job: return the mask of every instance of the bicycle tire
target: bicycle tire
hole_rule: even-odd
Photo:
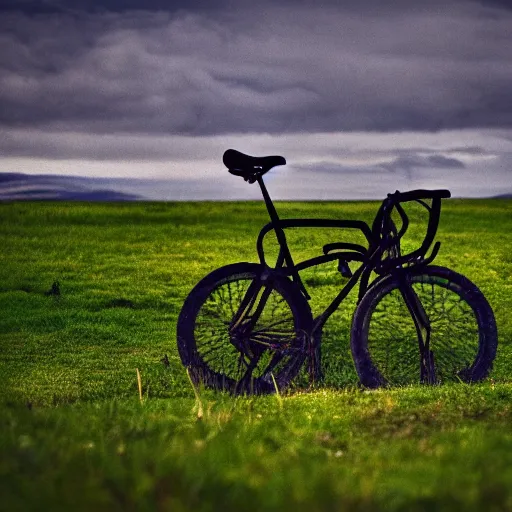
[[[300,370],[307,354],[306,348],[313,320],[310,308],[306,300],[292,281],[258,264],[246,263],[238,263],[219,268],[201,280],[189,294],[180,313],[177,326],[178,349],[181,360],[194,383],[215,389],[228,391],[235,394],[263,394],[285,389]],[[269,293],[253,330],[236,337],[229,328],[251,284],[258,280],[261,286],[258,293]],[[256,306],[250,308],[246,319],[250,319],[256,310]],[[252,364],[256,364],[248,377],[247,373]],[[265,280],[261,280],[263,271],[267,273]]]
[[[420,299],[431,324],[430,348],[434,354],[436,383],[455,381],[474,382],[484,379],[490,373],[497,349],[497,329],[493,311],[482,292],[470,280],[450,269],[437,266],[429,266],[407,271],[406,278]],[[356,369],[361,382],[365,387],[402,386],[420,382],[420,350],[414,322],[398,289],[399,281],[397,276],[390,275],[370,288],[361,301],[354,314],[351,332],[351,349]]]

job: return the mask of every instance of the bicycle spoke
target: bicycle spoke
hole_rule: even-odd
[[[470,367],[477,355],[479,330],[472,309],[458,293],[436,282],[413,282],[413,289],[421,302],[428,318],[431,330],[430,349],[434,355],[434,371],[438,382],[444,382],[448,380],[457,380],[460,372]],[[375,308],[372,314],[368,335],[368,349],[375,366],[389,384],[403,384],[419,382],[420,364],[417,336],[412,318],[399,294],[394,290],[385,295]]]
[[[294,316],[286,299],[271,288],[260,286],[259,290],[250,291],[256,286],[252,280],[248,279],[224,283],[218,286],[210,295],[198,313],[195,322],[195,334],[197,351],[204,364],[213,371],[232,379],[248,392],[249,385],[260,385],[263,380],[270,386],[268,378],[271,372],[276,372],[276,381],[286,381],[287,368],[293,359],[301,354],[301,342],[297,339]],[[232,318],[237,318],[235,324]],[[281,371],[285,373],[280,377]]]

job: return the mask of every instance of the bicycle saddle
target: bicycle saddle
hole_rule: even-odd
[[[231,174],[243,177],[247,181],[251,183],[274,167],[280,165],[286,165],[285,157],[277,156],[253,157],[232,149],[228,149],[223,156],[223,160],[224,164],[228,169]]]

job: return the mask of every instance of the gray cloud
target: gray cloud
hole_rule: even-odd
[[[150,199],[166,200],[189,199],[261,199],[258,188],[230,175],[222,164],[222,153],[229,146],[257,155],[280,153],[286,156],[288,164],[277,168],[266,175],[266,181],[272,196],[277,199],[380,199],[389,191],[417,188],[449,188],[454,196],[492,196],[511,191],[512,149],[510,131],[483,131],[472,130],[432,133],[403,132],[399,133],[267,134],[234,135],[210,137],[103,135],[71,133],[61,134],[19,130],[9,143],[20,151],[31,142],[36,154],[48,145],[52,147],[52,159],[35,158],[26,153],[24,157],[0,159],[0,170],[32,174],[58,174],[70,177],[95,176],[95,190],[105,190],[111,186],[119,192],[138,195]],[[160,159],[132,158],[139,154],[158,155]],[[111,183],[105,176],[121,178]]]
[[[449,158],[442,155],[430,155],[426,156],[410,153],[411,154],[402,155],[394,159],[390,162],[380,164],[380,168],[393,172],[399,172],[404,174],[409,179],[413,178],[413,173],[418,169],[424,168],[433,169],[464,169],[465,165],[460,161],[454,158]]]
[[[242,2],[236,11],[229,2],[215,3],[217,10],[204,11],[206,2],[195,2],[190,13],[178,2],[172,12],[160,10],[158,1],[147,5],[156,11],[99,12],[78,16],[64,12],[30,15],[8,11],[0,19],[0,124],[4,129],[37,127],[58,132],[176,134],[205,135],[228,133],[292,133],[314,131],[366,131],[427,130],[473,127],[510,127],[512,123],[512,15],[492,3],[452,2],[429,4],[412,1],[386,11],[375,2],[357,10],[356,2],[338,3],[329,1],[315,7],[301,3],[293,10],[270,3],[253,7]],[[121,4],[113,1],[98,4],[113,9]],[[69,8],[81,9],[82,2],[66,2]]]
[[[382,161],[377,163],[365,164],[366,163],[348,165],[335,162],[323,161],[315,163],[314,168],[311,164],[307,165],[295,165],[293,169],[301,173],[308,172],[315,174],[337,175],[341,179],[353,174],[365,176],[363,179],[368,180],[368,174],[373,176],[380,175],[387,173],[403,173],[407,178],[411,178],[413,173],[417,169],[425,168],[434,169],[449,169],[460,170],[466,167],[460,160],[438,154],[427,155],[409,151],[410,152],[396,151],[397,156],[390,157],[382,156]]]
[[[379,198],[396,188],[451,188],[454,195],[493,195],[510,190],[512,114],[512,13],[507,2],[496,0],[398,0],[394,2],[347,0],[255,2],[247,0],[97,0],[0,0],[0,171],[95,176],[86,188],[83,180],[70,182],[68,193],[86,194],[109,190],[156,199],[260,198],[258,189],[230,176],[221,165],[222,152],[230,146],[254,155],[283,154],[290,164],[266,175],[273,197],[284,199]],[[97,180],[104,176],[151,179],[109,182]],[[43,190],[34,181],[24,195]]]
[[[361,175],[379,173],[383,173],[381,171],[390,172],[388,168],[371,165],[347,165],[326,161],[315,162],[314,166],[310,164],[296,165],[293,166],[293,171],[304,174],[305,173],[309,173],[312,175],[329,175],[341,177],[354,174]]]
[[[405,171],[409,173],[416,168],[429,167],[447,169],[462,169],[466,167],[462,162],[454,158],[449,158],[442,155],[429,155],[427,156],[409,153],[395,158],[392,162],[380,164],[382,168],[392,171]]]
[[[433,167],[444,168],[446,169],[450,168],[455,169],[461,169],[466,167],[461,161],[454,158],[450,158],[442,155],[434,155],[427,157],[426,165],[429,165]]]
[[[0,0],[0,10],[11,11],[19,11],[32,14],[39,13],[71,12],[76,13],[99,12],[152,11],[165,11],[172,12],[182,10],[198,10],[213,11],[221,9],[233,10],[243,5],[251,4],[253,0],[113,0],[96,0],[92,2],[88,0]],[[427,3],[414,2],[410,0],[395,0],[391,3],[387,3],[380,0],[366,0],[362,2],[358,0],[343,0],[343,6],[345,10],[372,12],[381,15],[385,15],[391,11],[418,10],[427,11],[446,4],[448,0],[431,0]],[[481,5],[508,9],[512,8],[509,0],[478,0]],[[310,0],[280,0],[279,4],[291,10],[299,6],[310,5]],[[323,7],[338,6],[340,0],[316,0],[316,5]]]
[[[340,166],[339,160],[352,158],[386,162],[394,161],[393,166],[421,167],[428,166],[463,169],[464,165],[460,158],[493,156],[493,150],[505,151],[510,137],[503,133],[497,138],[494,132],[482,133],[467,130],[458,135],[454,132],[415,135],[410,133],[379,134],[375,133],[327,134],[323,133],[278,135],[229,135],[213,137],[190,137],[148,134],[102,134],[71,132],[58,132],[28,129],[0,130],[0,154],[27,158],[39,158],[43,153],[47,159],[66,160],[78,159],[92,161],[148,161],[156,162],[192,160],[201,161],[210,159],[215,166],[220,164],[222,153],[231,144],[253,154],[283,153],[292,163],[294,159],[309,162],[313,159],[323,169],[338,172],[341,167],[350,173],[351,165]],[[487,146],[489,150],[477,145],[460,145],[462,141],[479,142]],[[295,168],[300,168],[302,164],[295,162]]]

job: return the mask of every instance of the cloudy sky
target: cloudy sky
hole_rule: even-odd
[[[240,199],[258,197],[257,189],[228,174],[222,164],[222,152],[231,147],[253,155],[281,154],[289,163],[268,173],[268,187],[275,198],[310,199],[379,198],[389,191],[417,188],[450,188],[455,196],[492,196],[512,192],[512,3],[508,0],[392,0],[247,1],[243,0],[45,0],[0,0],[0,173],[14,172],[120,179],[125,191],[156,199]]]

